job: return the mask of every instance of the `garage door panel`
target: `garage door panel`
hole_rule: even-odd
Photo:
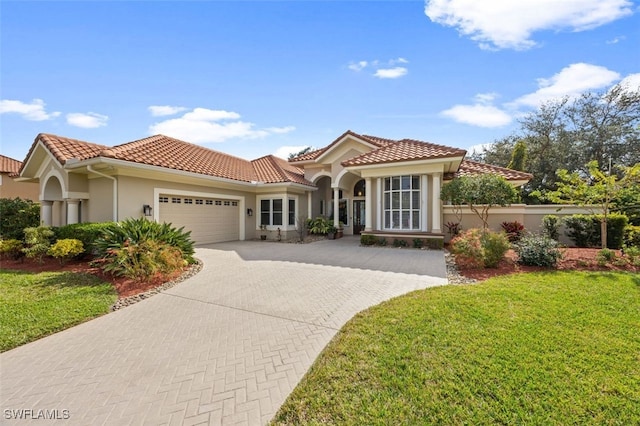
[[[182,227],[186,230],[191,232],[191,238],[198,244],[203,244],[228,241],[234,241],[239,239],[240,218],[238,201],[214,199],[205,199],[197,198],[197,200],[203,200],[202,204],[196,204],[194,198],[190,204],[184,202],[185,197],[172,196],[162,194],[160,198],[159,218],[161,222],[170,222],[176,228]],[[173,199],[180,199],[179,203]]]

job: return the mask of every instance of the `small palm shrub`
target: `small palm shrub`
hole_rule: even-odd
[[[75,239],[60,239],[48,249],[47,254],[55,258],[59,259],[60,263],[64,263],[66,261],[83,253],[84,253],[84,246],[81,240]]]
[[[558,261],[563,257],[557,241],[546,235],[527,234],[515,245],[515,249],[518,255],[518,263],[523,265],[548,267],[552,268],[556,267]]]
[[[24,255],[23,250],[23,245],[22,241],[15,239],[9,239],[5,240],[0,240],[0,258],[11,259],[17,260]]]
[[[22,249],[22,250],[28,258],[37,259],[39,263],[43,263],[43,258],[47,253],[48,250],[51,245],[50,238],[53,237],[54,233],[48,226],[40,226],[38,227],[29,227],[24,229],[25,237],[25,243],[26,247]]]
[[[505,233],[498,233],[487,230],[474,228],[462,232],[450,242],[451,251],[456,257],[456,262],[462,266],[470,268],[495,268],[504,257],[510,246],[508,239]]]
[[[524,225],[517,221],[510,222],[506,221],[502,222],[501,226],[507,235],[509,241],[514,242],[519,241],[523,234],[525,230]]]
[[[333,226],[333,222],[329,219],[323,216],[318,216],[310,221],[309,226],[309,231],[311,234],[324,235],[328,233],[333,229],[333,232],[335,232],[335,227]]]

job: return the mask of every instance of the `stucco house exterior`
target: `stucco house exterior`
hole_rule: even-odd
[[[162,135],[157,135],[111,147],[49,134],[38,134],[19,171],[21,179],[40,183],[41,220],[47,225],[118,220],[144,216],[157,221],[168,222],[192,231],[192,237],[197,244],[258,238],[263,232],[271,239],[293,239],[306,218],[322,215],[333,218],[335,225],[342,223],[346,235],[365,232],[393,235],[443,236],[443,206],[439,199],[441,184],[460,174],[498,173],[515,185],[524,184],[531,178],[529,174],[465,160],[466,150],[410,139],[392,140],[347,131],[325,147],[287,161],[270,155],[250,161]]]
[[[18,173],[22,163],[15,159],[0,154],[0,198],[18,198],[35,201],[38,201],[39,195],[39,184],[32,182],[21,182]]]

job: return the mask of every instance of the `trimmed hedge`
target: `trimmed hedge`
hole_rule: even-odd
[[[95,242],[97,240],[105,235],[105,231],[114,225],[114,222],[103,222],[101,223],[80,223],[61,226],[53,228],[54,234],[56,240],[69,239],[76,239],[82,242],[84,249],[83,254],[95,254],[96,249]]]
[[[40,226],[40,204],[29,200],[25,200],[17,197],[13,199],[5,198],[0,198],[0,237],[3,239],[12,239],[23,240],[25,237],[24,229],[32,227],[34,228]]]
[[[577,247],[601,247],[601,222],[602,215],[588,215],[577,214],[562,218],[566,228],[565,234],[572,240]],[[623,245],[624,241],[625,229],[628,224],[628,219],[626,215],[617,213],[610,213],[607,217],[607,247],[613,249],[620,249]]]

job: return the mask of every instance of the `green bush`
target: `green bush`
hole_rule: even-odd
[[[636,247],[640,248],[640,226],[629,225],[625,228],[624,241],[624,246],[628,248],[631,247]]]
[[[376,241],[376,245],[381,246],[386,246],[388,242],[386,238],[387,237],[378,237]]]
[[[103,222],[101,223],[83,223],[71,224],[53,228],[55,238],[58,240],[67,239],[77,239],[81,241],[84,247],[84,251],[80,254],[95,254],[95,241],[104,235],[105,230],[114,225],[114,222]]]
[[[84,253],[84,246],[81,240],[75,239],[60,239],[48,249],[47,254],[56,258],[60,260],[61,263],[72,258]]]
[[[20,198],[8,199],[10,198],[0,198],[0,237],[7,239],[12,239],[23,240],[25,236],[24,229],[30,227],[38,227],[40,224],[40,204],[29,200],[24,200]]]
[[[563,218],[566,228],[566,234],[574,243],[578,247],[597,247],[601,246],[601,225],[600,221],[603,215],[579,215],[577,214]],[[625,229],[628,224],[628,219],[624,214],[614,213],[610,213],[607,217],[607,247],[613,249],[618,249],[622,247],[624,241]]]
[[[610,249],[606,248],[602,248],[604,249],[599,250],[596,256],[596,260],[599,266],[605,266],[608,262],[612,262],[615,260],[616,256],[614,251]]]
[[[333,229],[333,233],[336,231],[332,221],[324,216],[319,216],[311,220],[309,230],[310,234],[324,235],[328,233]]]
[[[515,245],[515,249],[518,255],[518,263],[530,266],[538,266],[554,268],[562,257],[558,242],[547,235],[543,235],[527,234]]]
[[[375,244],[377,239],[375,235],[361,235],[360,240],[360,244],[363,246],[371,246]]]
[[[424,245],[424,240],[419,238],[415,238],[414,240],[413,238],[413,247],[419,249],[421,249]]]
[[[128,219],[124,221],[116,223],[110,223],[104,230],[103,235],[94,242],[95,251],[99,257],[103,257],[107,254],[108,250],[121,248],[126,244],[138,244],[148,240],[166,243],[170,246],[178,248],[182,254],[183,258],[190,263],[194,263],[193,255],[194,251],[193,241],[190,238],[191,231],[184,231],[183,227],[177,229],[169,223],[159,223],[142,218]]]
[[[406,240],[401,239],[394,239],[393,244],[393,246],[398,248],[401,247],[405,247],[408,245]]]
[[[510,246],[508,239],[505,233],[498,233],[491,231],[474,228],[462,232],[451,241],[451,252],[456,255],[456,262],[463,266],[471,268],[495,268],[503,258]]]
[[[8,239],[6,240],[0,240],[0,258],[18,259],[24,255],[23,249],[23,245],[22,241],[15,239]]]
[[[559,230],[561,222],[558,216],[554,215],[545,215],[542,219],[543,234],[552,239],[558,241],[559,239]]]
[[[50,228],[46,226],[40,226],[38,227],[29,227],[24,229],[26,247],[22,249],[22,250],[28,258],[36,258],[40,264],[44,256],[51,245],[51,238],[54,234]]]
[[[430,249],[437,250],[442,250],[444,246],[444,239],[442,238],[426,238],[427,247]]]

